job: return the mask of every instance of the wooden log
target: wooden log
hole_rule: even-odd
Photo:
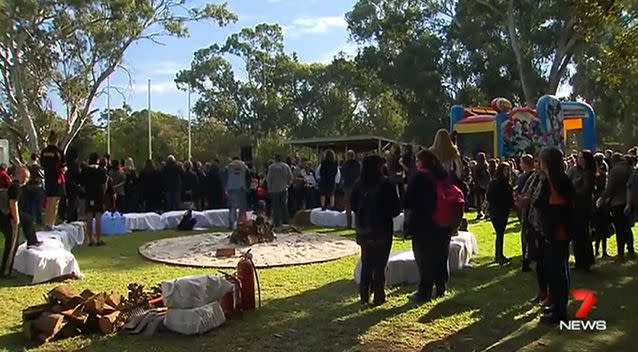
[[[102,312],[106,303],[106,293],[101,293],[93,296],[86,300],[84,304],[86,313],[93,314],[97,315],[102,314]]]
[[[27,308],[22,311],[22,317],[23,321],[27,321],[37,319],[41,314],[50,310],[51,305],[47,304],[39,304],[41,305],[32,306]]]
[[[74,289],[66,285],[60,285],[50,291],[48,295],[50,303],[57,303],[66,308],[72,308],[83,302],[84,298]]]
[[[61,313],[69,323],[76,327],[81,327],[85,324],[88,319],[88,315],[82,312],[82,306],[79,306],[74,309],[72,309],[62,312]]]
[[[106,303],[110,306],[116,309],[121,310],[121,306],[123,301],[124,301],[124,297],[123,296],[119,294],[112,293],[107,296]]]
[[[115,332],[116,328],[116,324],[115,323],[117,319],[121,312],[119,311],[115,311],[107,315],[99,316],[98,319],[98,323],[99,331],[103,334],[109,334]]]
[[[80,295],[85,300],[87,300],[92,297],[96,295],[96,294],[91,291],[87,289],[86,289],[80,293]]]
[[[225,248],[217,248],[215,256],[218,257],[234,257],[236,253],[236,252],[235,248],[231,247],[227,247]]]
[[[56,313],[44,313],[36,320],[32,321],[32,328],[37,331],[39,336],[36,342],[41,343],[47,342],[51,339],[63,328],[64,324],[64,316],[60,314]]]
[[[77,336],[81,334],[81,332],[79,328],[71,324],[67,324],[56,334],[56,338],[63,339],[69,338]]]

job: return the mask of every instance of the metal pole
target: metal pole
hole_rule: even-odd
[[[111,134],[110,123],[111,121],[110,116],[111,112],[110,103],[110,77],[107,77],[107,154],[111,155]]]
[[[188,91],[188,161],[192,160],[192,146],[191,121],[191,89],[189,86]]]
[[[149,160],[152,160],[152,133],[151,112],[151,81],[152,80],[148,79],[148,95],[147,100],[148,104],[147,108],[148,118],[148,144]]]

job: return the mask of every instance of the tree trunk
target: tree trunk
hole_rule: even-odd
[[[514,0],[508,0],[507,18],[508,34],[510,40],[510,44],[514,52],[516,60],[520,78],[523,93],[525,101],[528,106],[534,106],[534,99],[530,83],[526,73],[527,72],[526,65],[520,45],[517,32],[516,31],[516,20],[514,11]]]

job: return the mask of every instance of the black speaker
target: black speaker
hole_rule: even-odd
[[[242,146],[240,149],[240,157],[244,162],[248,163],[252,163],[253,159],[253,147],[251,146]]]

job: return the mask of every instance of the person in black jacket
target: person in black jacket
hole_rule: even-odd
[[[574,186],[576,199],[575,204],[575,212],[582,215],[575,219],[575,225],[573,241],[573,245],[575,261],[575,269],[580,269],[589,272],[595,261],[590,231],[594,205],[595,176],[596,170],[595,162],[593,154],[588,150],[584,150],[579,155],[575,166],[568,170],[567,174]]]
[[[334,151],[330,150],[326,150],[326,151],[318,169],[317,175],[319,180],[320,200],[322,210],[326,211],[327,206],[334,207],[334,195],[336,184],[336,177],[339,170]]]
[[[67,168],[65,180],[66,182],[66,203],[64,209],[65,218],[67,222],[73,222],[78,220],[80,190],[81,192],[80,183],[80,165],[78,159],[78,151],[74,148],[69,148],[67,152],[67,158],[66,162]]]
[[[421,150],[417,155],[416,162],[418,170],[409,180],[407,190],[404,197],[405,220],[404,232],[412,238],[412,246],[416,263],[419,269],[420,281],[417,292],[409,298],[419,302],[429,301],[432,297],[433,286],[436,286],[436,297],[441,297],[445,294],[449,277],[448,264],[449,246],[452,233],[452,229],[442,227],[433,221],[433,217],[437,204],[436,183],[444,180],[449,177],[443,166],[434,153],[429,150]]]
[[[361,165],[356,158],[356,153],[352,150],[350,150],[346,153],[347,159],[344,163],[341,168],[341,174],[343,185],[343,189],[345,197],[347,228],[352,228],[352,210],[349,199],[350,199],[352,193],[353,187],[360,176],[361,172]]]
[[[513,190],[511,183],[511,169],[509,163],[503,162],[497,167],[494,178],[490,183],[486,196],[488,201],[490,218],[496,234],[495,249],[495,261],[501,265],[508,263],[512,260],[504,256],[503,251],[504,237],[509,215],[514,205]]]
[[[541,168],[542,180],[540,193],[533,205],[539,210],[539,215],[544,248],[543,261],[546,268],[546,274],[549,280],[550,299],[546,303],[551,303],[548,313],[541,318],[541,322],[555,324],[567,320],[567,307],[570,282],[569,265],[568,267],[570,234],[574,229],[574,215],[573,211],[575,198],[575,191],[572,183],[566,174],[562,151],[554,147],[545,149],[541,153]]]
[[[221,209],[226,207],[225,200],[224,187],[221,169],[219,160],[215,159],[207,173],[207,177],[206,181],[208,189],[208,207],[211,209]]]
[[[88,217],[87,221],[90,223],[95,219],[95,240],[92,231],[88,232],[89,246],[98,245],[105,245],[101,238],[101,218],[106,206],[105,201],[105,193],[108,177],[106,169],[99,165],[100,156],[96,153],[92,153],[89,157],[88,161],[89,165],[82,170],[80,177],[81,183],[85,191],[86,203],[86,213]]]
[[[165,211],[171,211],[180,209],[182,188],[182,174],[180,169],[174,156],[169,155],[167,159],[166,165],[162,171],[163,188],[165,192]]]
[[[360,180],[354,186],[350,200],[350,207],[356,210],[356,239],[361,248],[361,279],[359,284],[361,303],[369,304],[371,290],[374,294],[373,306],[385,303],[385,271],[392,245],[393,223],[393,218],[400,213],[400,202],[393,184],[381,173],[385,162],[380,156],[372,155],[364,158]]]
[[[187,208],[191,210],[194,206],[195,198],[195,194],[197,186],[197,174],[193,171],[192,164],[189,160],[184,163],[184,169],[182,185],[182,198],[183,202],[188,204]]]

